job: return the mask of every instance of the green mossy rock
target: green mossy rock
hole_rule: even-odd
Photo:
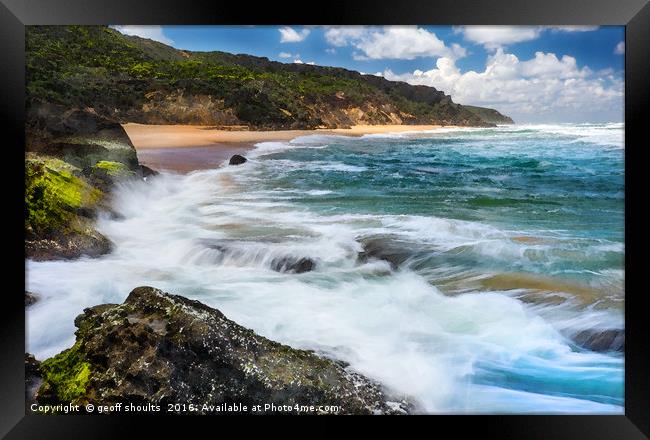
[[[226,318],[222,313],[199,302],[166,293],[151,287],[140,287],[133,290],[123,304],[97,306],[86,310],[75,320],[77,340],[73,347],[42,363],[43,382],[37,394],[38,403],[62,403],[106,405],[117,403],[150,404],[165,407],[169,403],[191,403],[199,406],[198,413],[209,413],[200,406],[236,403],[249,406],[267,403],[279,405],[339,405],[341,414],[404,414],[413,408],[402,398],[390,402],[385,391],[376,383],[351,370],[339,362],[320,357],[309,351],[299,350],[268,340]]]
[[[103,255],[111,250],[111,242],[92,227],[94,212],[105,203],[106,193],[88,181],[78,168],[57,158],[39,156],[31,154],[25,160],[25,248],[27,257],[36,260],[67,259],[79,257],[83,255],[94,256]]]
[[[29,259],[44,260],[103,255],[111,250],[111,241],[94,229],[93,222],[98,210],[109,210],[110,191],[116,182],[143,177],[143,171],[138,162],[135,149],[120,124],[99,115],[91,109],[69,109],[50,103],[41,103],[30,108],[26,127],[25,206],[26,255]]]
[[[25,166],[25,228],[28,236],[43,236],[51,234],[58,230],[71,228],[71,219],[81,210],[94,208],[102,196],[102,192],[92,186],[84,179],[75,175],[76,168],[67,163],[55,158],[35,159],[26,159]]]

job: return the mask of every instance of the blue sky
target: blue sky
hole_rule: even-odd
[[[459,26],[401,26],[395,27],[309,26],[116,26],[120,31],[154,39],[181,49],[200,51],[215,50],[256,55],[285,63],[300,62],[328,66],[339,66],[364,73],[381,75],[389,79],[432,86],[451,95],[455,102],[493,107],[511,116],[518,122],[548,123],[555,122],[599,122],[623,120],[624,26],[583,27]]]

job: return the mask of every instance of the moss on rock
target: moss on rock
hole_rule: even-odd
[[[86,359],[79,341],[73,347],[41,363],[40,368],[42,375],[43,382],[39,390],[39,399],[49,401],[72,403],[80,403],[86,394],[91,374],[91,364]]]
[[[93,167],[93,172],[102,171],[114,178],[125,178],[132,177],[136,175],[136,173],[130,169],[124,163],[112,161],[103,160],[96,163]]]
[[[84,179],[73,174],[76,168],[58,159],[48,158],[43,160],[35,159],[27,159],[25,163],[25,228],[28,235],[42,236],[63,228],[69,228],[71,220],[80,209],[88,209],[94,207],[102,196],[102,192],[88,184]]]

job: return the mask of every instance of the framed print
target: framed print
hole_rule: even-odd
[[[472,424],[480,433],[508,438],[646,438],[649,432],[647,327],[638,272],[643,263],[638,226],[643,122],[647,116],[650,7],[644,2],[498,3],[444,2],[434,4],[346,2],[311,12],[300,6],[218,4],[157,2],[2,1],[3,105],[8,173],[6,221],[24,234],[8,234],[7,275],[18,284],[7,295],[9,315],[3,322],[3,433],[9,438],[80,434],[110,438],[154,424],[163,429],[179,425],[169,418],[193,415],[192,423],[213,424],[217,415],[243,427],[241,416],[300,415],[288,420],[332,421],[362,418],[370,424],[440,421],[463,432]],[[16,294],[24,283],[24,304]]]

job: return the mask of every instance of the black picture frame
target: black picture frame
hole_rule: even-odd
[[[311,11],[306,2],[296,3],[144,0],[0,0],[0,84],[1,94],[0,109],[6,128],[2,131],[4,162],[4,177],[5,232],[5,278],[14,282],[2,297],[4,316],[1,321],[0,344],[0,436],[13,439],[26,438],[113,438],[151,434],[152,425],[169,433],[201,425],[217,430],[213,417],[171,418],[175,416],[51,416],[25,415],[24,374],[25,331],[23,293],[19,290],[24,283],[24,237],[15,231],[22,231],[23,201],[22,196],[24,140],[24,26],[39,24],[437,24],[626,25],[625,94],[625,149],[626,285],[625,416],[439,416],[424,423],[434,436],[448,431],[461,436],[471,430],[482,437],[545,439],[640,439],[650,436],[650,380],[649,327],[643,300],[648,290],[642,288],[640,272],[645,264],[639,238],[645,235],[640,226],[643,206],[642,175],[645,125],[649,119],[650,83],[650,7],[647,0],[550,0],[531,2],[512,0],[475,1],[467,0],[377,2],[369,0],[313,4]],[[390,418],[390,422],[404,426],[423,421],[421,417]],[[387,418],[376,417],[364,419],[380,427],[386,424]],[[246,430],[251,423],[228,416]],[[341,418],[326,417],[327,425],[336,426]],[[293,424],[282,418],[283,430]]]

